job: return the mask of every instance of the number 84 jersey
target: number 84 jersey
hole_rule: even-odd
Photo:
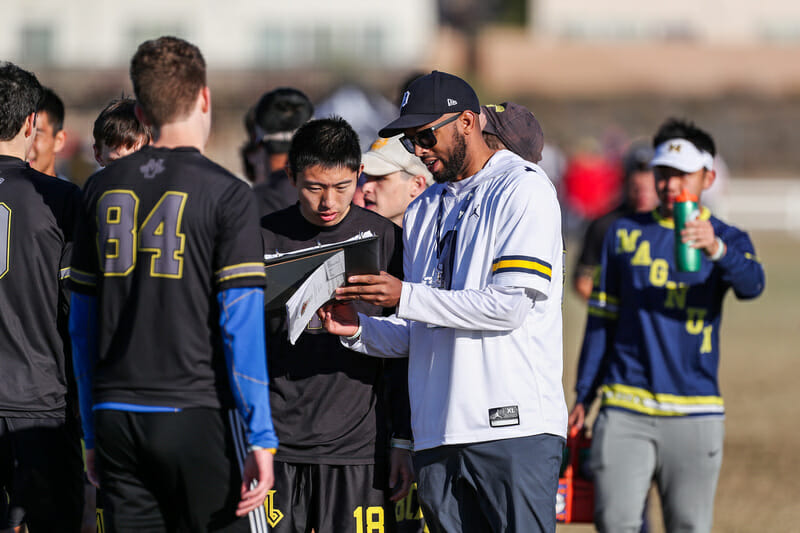
[[[98,359],[95,371],[94,402],[115,402],[180,407],[218,407],[227,403],[226,385],[222,347],[219,336],[219,313],[215,293],[233,287],[263,287],[264,278],[257,210],[250,187],[191,147],[172,149],[147,147],[114,163],[92,175],[84,191],[84,207],[77,230],[70,277],[72,290],[96,295],[98,304]]]

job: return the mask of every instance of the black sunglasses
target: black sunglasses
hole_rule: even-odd
[[[460,114],[458,114],[438,124],[417,132],[417,133],[410,137],[403,135],[400,139],[400,141],[407,151],[413,155],[415,152],[415,145],[419,146],[424,149],[429,149],[436,145],[437,141],[434,131],[454,121],[459,118]]]

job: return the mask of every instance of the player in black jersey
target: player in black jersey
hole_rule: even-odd
[[[201,154],[209,136],[211,104],[204,61],[197,47],[171,36],[140,44],[129,68],[137,100],[137,116],[152,127],[154,144],[115,161],[87,181],[72,263],[73,311],[70,321],[90,474],[94,474],[95,453],[107,524],[115,531],[237,531],[248,528],[248,519],[236,519],[249,513],[250,526],[263,531],[263,502],[273,482],[272,455],[277,444],[270,417],[264,342],[263,303],[264,276],[256,206],[249,187]]]
[[[386,404],[384,384],[387,369],[382,361],[369,359],[344,348],[337,337],[324,332],[316,316],[293,347],[288,341],[285,311],[267,313],[267,339],[270,379],[270,400],[275,413],[275,427],[282,444],[275,461],[276,489],[268,500],[268,520],[274,532],[316,531],[344,533],[394,531],[394,511],[389,501],[391,484],[399,486],[392,498],[403,498],[411,482],[411,465],[398,466],[392,480],[387,469],[388,434],[387,419],[392,418],[394,437],[408,441],[410,433],[406,369],[394,373],[399,390],[392,391],[391,408]],[[298,190],[299,203],[262,218],[265,253],[285,252],[342,241],[369,230],[382,238],[381,268],[399,276],[402,269],[402,237],[399,228],[385,218],[351,203],[361,169],[359,139],[348,123],[338,117],[312,121],[299,128],[293,139],[289,153],[290,174]],[[368,304],[364,311],[375,315],[383,309]],[[393,453],[393,459],[408,459],[408,453]]]
[[[68,395],[68,372],[72,369],[65,357],[67,301],[59,280],[67,271],[74,221],[80,207],[80,191],[75,185],[43,174],[30,168],[24,161],[31,148],[36,130],[36,109],[43,90],[34,75],[10,63],[1,63],[0,68],[0,369],[0,499],[5,505],[7,494],[10,500],[0,516],[0,529],[17,528],[23,519],[32,533],[43,531],[79,531],[82,511],[82,467],[77,420],[72,410],[74,403]]]

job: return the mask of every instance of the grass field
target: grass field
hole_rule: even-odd
[[[722,319],[720,381],[726,404],[726,433],[723,461],[715,503],[713,531],[719,533],[750,532],[800,532],[800,418],[797,407],[800,402],[800,313],[798,309],[800,302],[800,240],[775,233],[751,234],[759,257],[766,269],[766,289],[759,299],[748,302],[739,302],[731,292],[727,295]],[[585,305],[568,289],[565,304],[565,361],[564,382],[568,405],[572,405],[574,398],[573,390],[577,360],[585,322]],[[651,508],[651,532],[664,531],[657,500]],[[559,525],[559,533],[584,533],[593,529],[591,525]],[[570,253],[568,267],[573,266],[575,255]]]

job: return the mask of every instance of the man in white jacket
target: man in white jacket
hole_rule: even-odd
[[[563,244],[560,228],[560,212],[554,188],[540,167],[508,151],[488,148],[481,135],[479,100],[467,82],[449,74],[435,71],[414,81],[404,96],[400,117],[379,132],[384,138],[403,132],[401,143],[420,158],[437,181],[409,206],[404,219],[404,282],[386,274],[350,277],[350,286],[337,290],[337,300],[359,299],[381,305],[397,305],[397,315],[385,318],[357,315],[349,305],[326,306],[320,313],[328,330],[343,337],[343,342],[354,350],[377,357],[409,357],[409,384],[419,496],[430,531],[555,531],[555,503],[567,415],[562,386],[562,326]]]

